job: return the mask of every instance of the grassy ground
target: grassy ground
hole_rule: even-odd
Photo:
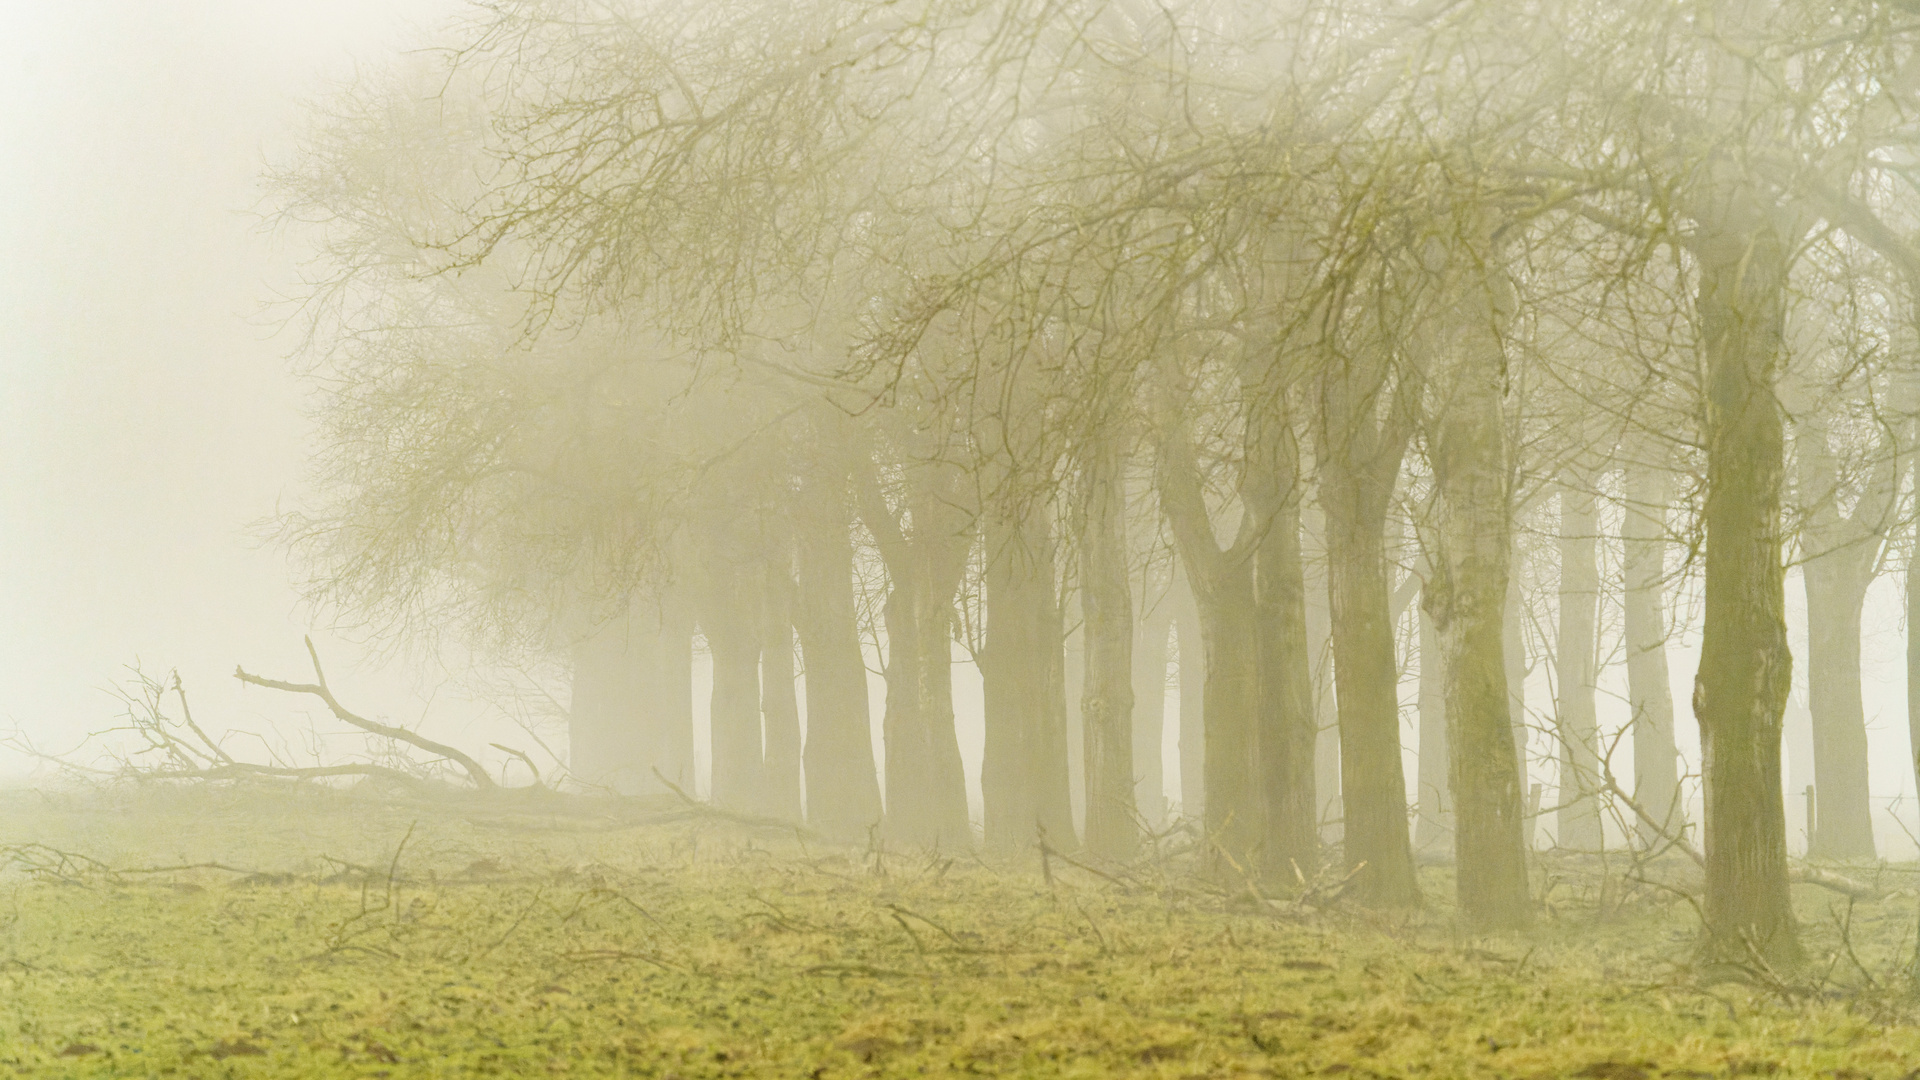
[[[1891,979],[1915,918],[1910,890],[1847,910],[1830,892],[1799,893],[1812,962],[1807,970],[1715,983],[1690,967],[1693,913],[1671,892],[1613,883],[1574,863],[1543,866],[1546,914],[1529,935],[1472,939],[1453,930],[1443,871],[1430,871],[1425,909],[1392,917],[1220,895],[1184,875],[1178,858],[1107,878],[1055,860],[1050,884],[1035,866],[996,865],[965,855],[834,849],[681,811],[562,813],[540,803],[431,805],[320,791],[269,798],[255,792],[126,790],[80,794],[0,793],[0,1074],[44,1076],[450,1076],[491,1075],[855,1077],[928,1075],[1230,1077],[1904,1077],[1920,1066],[1920,1031]]]

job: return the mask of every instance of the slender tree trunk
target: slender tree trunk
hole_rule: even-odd
[[[1300,515],[1302,489],[1299,451],[1285,396],[1277,387],[1264,386],[1248,417],[1249,450],[1242,495],[1258,529],[1254,569],[1259,724],[1255,734],[1265,815],[1261,862],[1270,874],[1288,882],[1317,871],[1320,859],[1314,779],[1316,729],[1311,672]]]
[[[1824,419],[1815,412],[1797,423],[1796,456],[1799,466],[1799,497],[1807,512],[1801,543],[1807,554],[1803,575],[1808,621],[1808,704],[1811,711],[1817,808],[1808,856],[1832,859],[1872,859],[1875,854],[1869,799],[1869,751],[1862,697],[1860,625],[1865,596],[1876,574],[1898,486],[1898,461],[1890,446],[1858,493],[1850,514],[1841,513],[1842,483]]]
[[[1444,687],[1445,666],[1432,617],[1426,611],[1425,588],[1418,617],[1418,791],[1414,843],[1415,854],[1423,858],[1452,855],[1454,827]]]
[[[1672,695],[1666,652],[1667,635],[1663,605],[1667,507],[1670,499],[1667,473],[1658,467],[1634,466],[1626,472],[1627,502],[1624,524],[1624,613],[1629,689],[1633,729],[1635,802],[1661,824],[1637,823],[1643,845],[1651,847],[1661,842],[1661,832],[1674,834],[1685,821],[1680,795]]]
[[[1031,850],[1041,828],[1055,845],[1073,846],[1073,834],[1066,753],[1062,620],[1057,601],[1052,538],[1044,514],[1032,511],[1038,522],[1000,514],[988,519],[986,572],[987,616],[984,646],[979,657],[985,702],[985,744],[981,776],[987,847],[997,851]]]
[[[1706,883],[1704,908],[1711,945],[1717,951],[1738,955],[1750,945],[1781,959],[1799,956],[1788,886],[1780,753],[1783,711],[1792,675],[1785,625],[1781,525],[1785,433],[1774,384],[1781,355],[1790,238],[1733,197],[1714,209],[1740,223],[1734,227],[1712,219],[1696,249],[1699,283],[1696,303],[1706,362],[1705,614],[1702,647],[1692,702],[1704,745]]]
[[[1558,846],[1578,851],[1599,851],[1604,842],[1596,791],[1600,769],[1595,698],[1599,577],[1597,563],[1598,515],[1590,478],[1577,473],[1562,487],[1558,545],[1560,557],[1559,628],[1556,645],[1556,723],[1560,754]]]
[[[1085,471],[1080,547],[1086,650],[1085,689],[1081,699],[1086,775],[1085,845],[1092,855],[1119,860],[1132,857],[1139,845],[1133,789],[1133,607],[1125,523],[1126,504],[1122,454],[1110,437],[1089,448]]]
[[[709,558],[701,622],[713,659],[710,723],[712,750],[712,799],[716,804],[740,810],[759,810],[764,781],[760,689],[761,634],[757,623],[760,574],[741,574],[736,567],[716,555]]]
[[[1525,695],[1525,682],[1530,669],[1525,646],[1526,611],[1522,591],[1519,551],[1509,552],[1509,580],[1503,623],[1503,646],[1508,693],[1509,718],[1519,766],[1519,779],[1524,798],[1531,789],[1529,741],[1530,728]],[[1523,844],[1530,851],[1536,846],[1537,818],[1530,815],[1523,820]]]
[[[1177,743],[1179,772],[1181,780],[1181,814],[1191,820],[1203,820],[1205,800],[1204,777],[1204,699],[1205,661],[1198,609],[1183,568],[1177,566],[1171,596],[1174,612],[1177,651],[1179,700]]]
[[[1812,718],[1816,801],[1815,826],[1809,845],[1809,857],[1828,859],[1871,859],[1876,856],[1869,798],[1869,750],[1861,691],[1861,612],[1872,566],[1859,567],[1855,550],[1844,550],[1813,555],[1802,568],[1808,615],[1808,702]]]
[[[1371,904],[1390,906],[1418,903],[1412,861],[1399,730],[1396,663],[1385,546],[1385,517],[1405,440],[1381,433],[1373,416],[1384,381],[1363,392],[1359,377],[1330,375],[1319,433],[1320,502],[1326,514],[1330,604],[1340,731],[1345,852],[1350,867],[1365,867],[1357,877],[1358,895]]]
[[[1136,621],[1133,683],[1134,697],[1133,748],[1136,802],[1146,825],[1157,830],[1163,826],[1168,811],[1164,778],[1163,743],[1166,719],[1165,699],[1168,679],[1169,633],[1172,621],[1171,600],[1164,592],[1157,596],[1148,595]],[[1147,584],[1143,581],[1143,594],[1150,593]]]
[[[1334,674],[1324,521],[1317,507],[1308,504],[1302,517],[1308,552],[1305,575],[1308,660],[1313,680],[1315,736],[1314,767],[1317,817],[1322,844],[1334,845],[1343,842],[1342,800],[1337,698]]]
[[[792,547],[789,543],[773,543],[763,570],[764,585],[761,618],[761,703],[764,737],[764,750],[761,806],[764,813],[796,821],[802,820],[802,736],[799,719],[794,652]]]
[[[815,504],[819,514],[801,514],[798,541],[799,600],[794,615],[804,661],[808,724],[804,752],[808,822],[829,837],[860,838],[883,818],[872,748],[866,666],[860,645],[854,593],[854,554],[849,531],[853,515],[844,472],[820,486]]]

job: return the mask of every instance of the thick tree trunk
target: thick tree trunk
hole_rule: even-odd
[[[1162,828],[1168,813],[1164,773],[1163,746],[1166,718],[1165,698],[1168,680],[1169,632],[1172,622],[1171,600],[1164,592],[1157,596],[1149,595],[1136,620],[1133,685],[1134,691],[1133,749],[1136,802],[1144,822],[1152,829]],[[1143,594],[1150,591],[1143,581]]]
[[[1125,523],[1126,506],[1122,456],[1117,445],[1108,439],[1090,448],[1085,470],[1079,557],[1086,646],[1085,684],[1081,700],[1085,769],[1085,846],[1092,855],[1119,860],[1133,857],[1139,845],[1133,787],[1133,607]]]
[[[1452,267],[1425,340],[1434,349],[1427,379],[1434,393],[1427,444],[1434,474],[1438,520],[1423,603],[1441,659],[1455,821],[1456,887],[1460,911],[1470,926],[1511,929],[1529,922],[1531,911],[1524,846],[1522,772],[1514,745],[1505,649],[1512,548],[1512,469],[1503,404],[1507,370],[1498,329],[1512,305],[1504,277]],[[1471,259],[1470,267],[1485,267],[1486,259]]]
[[[1920,579],[1916,579],[1916,569],[1920,569],[1920,526],[1916,526],[1916,537],[1911,549],[1906,574],[1906,664],[1910,762],[1915,776],[1916,790],[1920,792]]]
[[[1574,473],[1560,491],[1559,563],[1559,628],[1556,645],[1556,725],[1559,742],[1558,846],[1577,851],[1599,851],[1604,843],[1597,793],[1600,772],[1596,704],[1598,590],[1597,544],[1598,520],[1595,495],[1588,476]]]
[[[1426,611],[1425,588],[1418,617],[1418,768],[1414,851],[1421,859],[1452,855],[1454,827],[1444,686],[1445,665],[1432,617]]]
[[[1751,945],[1775,957],[1799,956],[1788,886],[1780,753],[1783,711],[1792,675],[1785,625],[1781,525],[1785,433],[1774,384],[1781,355],[1790,239],[1757,213],[1737,204],[1717,208],[1746,227],[1716,225],[1696,245],[1699,281],[1696,303],[1706,363],[1705,619],[1693,705],[1701,730],[1705,792],[1705,915],[1712,949],[1740,955]]]
[[[1659,467],[1635,466],[1626,473],[1627,502],[1624,521],[1624,615],[1630,704],[1632,710],[1635,802],[1659,823],[1637,822],[1642,844],[1651,847],[1661,842],[1661,833],[1676,834],[1685,821],[1680,796],[1672,696],[1666,652],[1667,634],[1663,606],[1667,506],[1670,499],[1667,474]]]
[[[1816,802],[1815,827],[1808,846],[1810,859],[1871,859],[1876,856],[1869,798],[1869,750],[1861,691],[1861,611],[1872,565],[1859,568],[1850,549],[1812,556],[1803,568],[1808,618],[1808,702],[1812,718]]]
[[[1057,599],[1052,537],[1045,516],[1035,511],[1033,522],[996,516],[988,521],[986,570],[987,620],[980,659],[985,707],[985,743],[981,777],[987,847],[1000,852],[1031,850],[1041,829],[1053,845],[1074,845],[1066,748],[1063,625]]]
[[[821,486],[816,504],[819,515],[803,515],[798,543],[799,596],[794,615],[804,661],[808,724],[804,752],[808,821],[826,836],[848,839],[864,837],[868,829],[882,821],[882,807],[872,748],[866,666],[859,641],[854,592],[854,554],[850,536],[851,512],[844,473]]]
[[[761,704],[764,738],[761,808],[764,813],[796,821],[802,820],[802,736],[799,719],[794,652],[792,550],[788,543],[775,542],[762,571],[764,583],[761,616]]]

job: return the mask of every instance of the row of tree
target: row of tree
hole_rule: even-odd
[[[1322,704],[1335,711],[1341,853],[1369,903],[1416,901],[1401,748],[1396,608],[1417,593],[1423,701],[1420,793],[1447,794],[1461,912],[1482,927],[1528,919],[1521,630],[1554,611],[1562,845],[1601,846],[1597,792],[1612,776],[1595,731],[1600,537],[1623,537],[1623,639],[1633,702],[1634,826],[1648,842],[1679,827],[1671,692],[1664,660],[1675,574],[1699,571],[1702,642],[1693,705],[1703,744],[1705,912],[1715,947],[1794,953],[1779,745],[1789,683],[1784,570],[1790,539],[1807,569],[1820,814],[1816,849],[1847,856],[1867,837],[1858,614],[1911,484],[1914,288],[1920,270],[1910,178],[1920,25],[1902,0],[1833,7],[1753,1],[1450,0],[1271,3],[1038,0],[745,0],[695,5],[501,1],[476,6],[445,52],[419,55],[328,104],[303,157],[274,178],[287,219],[319,225],[310,360],[324,442],[314,507],[285,521],[315,599],[401,634],[432,632],[574,659],[575,770],[687,773],[693,629],[713,653],[712,794],[719,801],[932,844],[972,843],[951,692],[955,639],[973,648],[985,687],[984,842],[1000,849],[1072,836],[1067,705],[1078,694],[1088,851],[1123,858],[1139,843],[1140,790],[1173,612],[1190,602],[1193,633],[1178,634],[1183,706],[1198,699],[1198,799],[1215,874],[1295,878],[1322,860]],[[1530,608],[1514,584],[1518,522],[1555,508],[1556,600]],[[883,658],[885,798],[868,740],[867,655]],[[805,741],[795,697],[795,651],[805,671]],[[1067,632],[1080,635],[1083,672],[1068,677]]]

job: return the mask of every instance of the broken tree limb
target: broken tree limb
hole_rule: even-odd
[[[1700,868],[1705,869],[1705,860],[1701,852],[1685,839],[1684,832],[1676,833],[1669,831],[1666,823],[1658,820],[1620,787],[1610,769],[1606,769],[1602,778],[1604,792],[1618,799],[1654,832],[1671,846],[1681,851]],[[1872,886],[1821,868],[1801,864],[1789,867],[1788,882],[1814,885],[1857,899],[1875,899],[1882,895],[1882,891]]]
[[[328,687],[315,647],[309,635],[304,640],[314,667],[317,683],[295,683],[255,676],[236,666],[235,677],[244,683],[287,692],[305,694],[317,697],[325,704],[336,718],[364,731],[407,744],[460,765],[479,790],[492,791],[497,786],[475,759],[454,747],[426,738],[406,729],[370,720],[352,713],[341,705]]]

